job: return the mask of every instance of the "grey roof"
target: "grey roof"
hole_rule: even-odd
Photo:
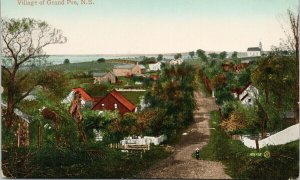
[[[123,69],[130,69],[134,67],[136,65],[132,64],[126,64],[122,65],[115,65],[114,68]]]
[[[16,108],[15,107],[14,112],[15,114],[28,123],[30,123],[29,120],[29,116],[28,115],[24,113],[20,110]],[[1,103],[1,106],[6,109],[7,108],[7,104]]]
[[[260,51],[262,50],[258,47],[250,47],[246,50],[249,51]]]
[[[93,77],[102,77],[106,75],[108,73],[99,72],[95,72],[97,73],[93,73]]]
[[[139,65],[141,69],[146,69],[144,65]]]

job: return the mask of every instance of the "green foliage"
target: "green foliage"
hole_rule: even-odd
[[[224,51],[220,53],[219,56],[220,59],[225,59],[227,57],[227,53],[228,52]]]
[[[102,144],[97,144],[91,144],[84,147],[77,147],[70,149],[44,148],[42,149],[24,149],[20,148],[16,149],[8,149],[3,152],[2,160],[3,164],[2,168],[4,173],[7,177],[25,178],[132,178],[141,171],[147,169],[157,161],[168,156],[170,154],[166,152],[160,147],[151,147],[151,150],[144,153],[142,158],[140,157],[140,153],[123,153],[117,150],[108,148]]]
[[[207,61],[207,57],[204,50],[200,49],[199,48],[196,52],[197,55],[201,60],[206,62]]]
[[[162,61],[163,59],[163,55],[161,54],[159,54],[157,58],[157,61]]]
[[[99,96],[104,97],[108,92],[108,86],[105,84],[91,84],[93,85],[87,84],[85,84],[81,86],[87,91],[85,92],[88,92],[92,97],[96,97]]]
[[[189,55],[192,59],[194,57],[195,53],[196,52],[192,51],[190,53],[189,51]]]
[[[226,101],[232,101],[234,98],[231,91],[229,87],[225,86],[221,87],[219,87],[215,89],[215,93],[216,101],[219,105],[221,105]]]
[[[145,64],[156,63],[156,58],[154,57],[145,57],[144,55],[142,62],[141,60],[140,64]]]
[[[101,63],[105,62],[105,58],[100,58],[96,60],[98,61],[96,62]]]
[[[69,59],[65,59],[63,63],[66,64],[70,64],[70,60]]]
[[[233,58],[237,58],[237,54],[238,55],[237,51],[235,51],[233,52],[231,57]]]
[[[215,59],[219,57],[220,56],[216,53],[209,53],[211,54],[207,54],[209,55],[211,59]]]
[[[178,53],[174,55],[174,59],[177,59],[182,58],[182,54],[180,53]]]
[[[272,154],[270,158],[266,158],[263,156],[250,156],[250,153],[256,152],[254,151],[256,150],[245,147],[240,141],[230,139],[225,132],[221,129],[219,125],[220,121],[220,117],[216,111],[211,114],[211,127],[216,128],[211,131],[211,137],[208,144],[203,148],[201,153],[201,158],[208,160],[221,161],[226,166],[226,170],[229,175],[233,178],[240,179],[287,179],[292,177],[294,178],[298,176],[299,162],[298,164],[299,156],[299,141],[292,142],[284,145],[275,146],[271,146],[260,149],[259,152],[263,154],[264,152],[268,151]]]
[[[107,62],[103,63],[99,63],[94,61],[92,62],[85,62],[77,63],[65,64],[61,64],[49,66],[47,68],[51,69],[60,70],[66,72],[76,72],[74,73],[83,72],[89,72],[96,71],[94,72],[100,71],[107,72],[112,70],[114,65],[118,63],[109,63]]]
[[[163,123],[158,123],[161,128],[161,132],[165,132],[169,135],[173,134],[177,130],[181,129],[185,127],[193,121],[192,113],[195,107],[196,107],[193,93],[196,87],[196,78],[198,71],[192,66],[184,63],[177,66],[172,66],[163,70],[160,80],[156,82],[153,86],[153,90],[145,96],[145,101],[150,104],[150,107],[155,108],[160,108],[165,111],[164,115],[161,115],[160,118],[163,119]]]

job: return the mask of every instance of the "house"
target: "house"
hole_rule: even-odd
[[[172,65],[179,65],[183,63],[183,61],[180,57],[179,59],[174,59],[169,62],[171,66]]]
[[[252,85],[252,83],[248,83],[246,86],[241,89],[239,89],[233,90],[233,94],[235,98],[238,98],[241,102],[242,104],[249,105],[253,105],[254,101],[258,95],[258,93],[259,93],[257,88]]]
[[[225,72],[228,72],[230,69],[230,63],[228,62],[224,62],[226,63],[222,63],[222,67]]]
[[[113,69],[113,74],[114,72],[115,76],[119,77],[120,76],[126,76],[139,75],[146,72],[146,70],[145,66],[141,65],[140,65],[137,63],[136,65],[132,64],[116,65],[115,65]]]
[[[259,46],[260,47],[249,47],[247,50],[247,56],[250,57],[257,57],[262,55],[262,44],[260,41]]]
[[[107,73],[93,73],[94,83],[95,84],[109,83],[113,83],[113,84],[117,82],[117,78],[113,73],[109,72]]]
[[[157,74],[152,74],[151,76],[150,74],[150,79],[154,81],[157,81],[159,79],[159,75]]]
[[[29,117],[28,115],[24,113],[20,110],[16,108],[14,110],[14,114],[18,117],[17,121],[14,122],[17,123],[17,127],[15,135],[16,135],[17,141],[17,147],[22,147],[29,146],[29,123],[30,125]],[[1,103],[2,111],[1,113],[7,108],[7,104]]]
[[[74,96],[77,91],[81,96],[81,103],[82,107],[92,107],[97,99],[95,101],[95,98],[91,97],[83,88],[79,87],[77,88],[73,88],[71,92],[70,91],[69,95],[61,102],[67,104],[72,102],[74,100]]]
[[[149,64],[149,70],[152,71],[157,71],[161,70],[161,62],[156,62],[158,63],[153,63]]]
[[[113,90],[110,92],[93,106],[92,110],[101,110],[99,111],[108,110],[118,110],[121,115],[123,115],[126,113],[131,112],[135,112],[136,110],[136,106],[122,95],[122,94],[115,90]]]

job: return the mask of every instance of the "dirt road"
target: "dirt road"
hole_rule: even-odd
[[[213,99],[205,96],[202,92],[198,91],[199,92],[195,92],[195,96],[197,103],[197,108],[194,112],[195,123],[190,126],[186,131],[187,135],[183,135],[180,141],[175,147],[175,152],[167,159],[163,160],[146,171],[137,176],[137,178],[180,178],[203,179],[207,179],[211,178],[216,179],[229,179],[230,177],[224,173],[224,166],[219,162],[192,159],[192,154],[196,148],[201,148],[206,145],[209,139],[210,132],[209,125],[210,112],[218,109],[218,108]]]

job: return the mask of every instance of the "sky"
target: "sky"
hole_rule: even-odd
[[[94,4],[87,5],[81,4],[81,0],[5,0],[1,0],[1,17],[18,18],[28,17],[47,21],[51,25],[56,28],[61,29],[68,40],[66,44],[50,45],[44,49],[49,54],[147,54],[170,53],[194,51],[198,49],[202,49],[206,51],[234,51],[245,52],[248,47],[258,46],[261,40],[264,50],[269,50],[272,45],[278,45],[281,38],[285,38],[282,27],[288,7],[297,10],[298,6],[298,0],[91,0]],[[19,5],[17,1],[45,1],[45,5]],[[65,5],[47,5],[47,2],[57,2],[63,1]],[[67,1],[77,1],[77,5],[67,4]]]

